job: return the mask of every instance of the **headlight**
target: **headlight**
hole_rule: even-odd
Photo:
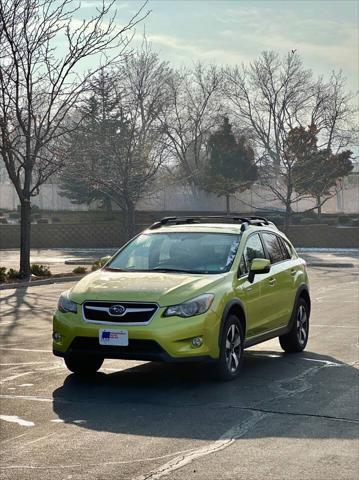
[[[212,303],[214,298],[214,294],[204,294],[184,303],[177,305],[167,307],[163,315],[167,317],[171,316],[188,317],[199,315],[204,313],[208,310]]]
[[[77,313],[77,304],[71,300],[70,301],[69,295],[69,291],[64,291],[60,296],[58,302],[58,310],[59,310],[64,313],[70,312]]]

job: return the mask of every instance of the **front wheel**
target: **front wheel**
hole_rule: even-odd
[[[223,328],[220,343],[220,356],[216,366],[216,372],[219,379],[225,381],[232,380],[238,376],[243,362],[244,340],[243,328],[240,321],[236,315],[230,315],[226,320]]]
[[[103,363],[104,359],[100,357],[95,357],[73,356],[69,356],[64,359],[67,368],[72,372],[76,374],[83,375],[88,375],[96,373],[101,367]]]
[[[309,308],[307,302],[302,298],[300,298],[296,306],[295,316],[292,327],[289,333],[285,335],[279,337],[279,341],[282,348],[285,352],[292,353],[299,352],[303,351],[306,346],[308,340],[309,332]]]

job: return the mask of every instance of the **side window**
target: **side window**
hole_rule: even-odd
[[[255,235],[251,235],[247,241],[240,263],[240,272],[242,275],[248,273],[250,268],[251,263],[254,258],[265,258],[265,254],[261,240],[258,234],[253,234]]]
[[[271,263],[274,264],[282,261],[286,259],[283,251],[281,245],[279,238],[274,234],[268,233],[263,233],[263,239],[270,257]]]
[[[282,259],[286,260],[290,259],[293,257],[293,253],[291,248],[290,246],[284,239],[280,238],[279,239],[282,249],[284,258]]]

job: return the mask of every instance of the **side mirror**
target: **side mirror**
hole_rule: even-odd
[[[248,277],[248,282],[253,283],[255,275],[260,274],[269,273],[270,269],[270,260],[261,258],[254,258],[251,263],[251,265]]]

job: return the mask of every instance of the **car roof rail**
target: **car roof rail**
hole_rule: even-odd
[[[203,223],[207,220],[223,220],[223,223],[227,222],[230,223],[238,223],[242,225],[241,228],[242,231],[246,230],[247,227],[251,225],[256,226],[275,226],[274,224],[263,217],[252,216],[248,217],[233,216],[219,215],[203,215],[201,216],[185,216],[177,217],[173,216],[169,217],[165,217],[158,221],[152,224],[149,228],[151,230],[157,229],[167,225],[200,224],[198,223]]]

